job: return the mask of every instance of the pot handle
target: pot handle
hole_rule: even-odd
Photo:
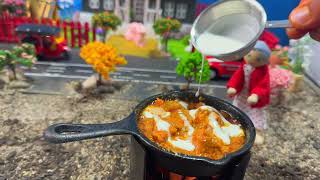
[[[50,126],[45,130],[44,135],[45,140],[51,143],[63,143],[77,141],[107,136],[110,135],[131,134],[135,134],[135,133],[132,127],[136,125],[131,122],[131,116],[117,122],[104,124],[63,124],[65,123],[59,124],[55,124]]]

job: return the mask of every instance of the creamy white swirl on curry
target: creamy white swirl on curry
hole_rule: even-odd
[[[229,122],[214,108],[201,103],[188,103],[177,100],[170,100],[170,101],[158,99],[145,108],[138,122],[139,130],[148,138],[162,147],[170,151],[195,156],[200,156],[210,158],[216,160],[223,158],[226,154],[234,152],[240,149],[245,142],[245,134],[240,124],[235,121]]]

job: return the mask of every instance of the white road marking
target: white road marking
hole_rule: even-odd
[[[36,62],[36,65],[46,65],[55,66],[59,66],[68,67],[66,66],[75,67],[92,67],[89,65],[85,64],[69,63],[63,63],[47,62]]]
[[[108,74],[113,75],[121,75],[121,73],[119,72],[111,72]]]
[[[120,79],[112,78],[112,80],[117,81],[128,82],[143,83],[150,84],[154,84],[171,85],[184,85],[187,83],[179,82],[168,82],[160,81],[144,80],[138,80],[134,79],[132,80]],[[215,85],[203,84],[199,86],[202,87],[208,87],[217,88],[221,88],[225,89],[226,87],[222,85]],[[192,83],[193,84],[189,84],[191,85],[189,86],[196,87],[199,85],[197,84]]]
[[[66,68],[67,67],[57,66],[49,66],[48,69],[54,69],[65,70]]]
[[[172,85],[185,85],[185,83],[183,82],[167,82],[159,81],[145,80],[127,79],[120,79],[126,77],[127,78],[129,77],[121,76],[116,76],[113,78],[111,78],[112,80],[122,82],[131,82],[140,83],[153,84]],[[70,75],[66,75],[47,73],[32,73],[26,72],[25,74],[26,76],[43,77],[57,77],[61,78],[78,79],[86,79],[89,77],[87,76],[82,76]],[[217,85],[201,84],[200,87],[204,87],[219,88],[225,89],[226,87],[223,85]],[[190,84],[190,86],[196,87],[199,85],[197,84]]]
[[[177,73],[173,70],[163,70],[155,69],[137,68],[121,67],[117,67],[116,69],[121,71],[128,72],[136,71],[149,72],[166,73]],[[86,64],[70,63],[63,63],[45,62],[38,62],[35,64],[40,65],[47,65],[54,66],[75,67],[91,67],[91,66]]]
[[[114,78],[124,79],[128,80],[132,80],[133,78],[134,77],[124,76],[114,76]],[[113,79],[113,78],[112,77],[112,79]]]
[[[133,72],[133,70],[127,69],[122,69],[119,67],[117,67],[116,70],[122,72],[129,72],[129,73]]]
[[[148,74],[143,74],[133,73],[133,76],[138,77],[150,77],[150,75]]]
[[[160,75],[160,78],[165,79],[176,79],[178,77],[174,76]]]
[[[141,68],[131,68],[123,67],[119,67],[116,69],[123,70],[128,70],[135,71],[150,72],[165,73],[173,73],[175,74],[176,72],[172,70],[173,71],[169,70],[165,70],[155,69],[151,69],[147,68],[149,69]]]
[[[34,70],[38,69],[34,66],[30,67],[22,66],[20,66],[18,67],[24,70],[30,70],[30,69]]]
[[[20,67],[20,68],[25,70],[28,69],[29,69],[29,67],[23,66]]]
[[[92,74],[94,72],[91,70],[84,70],[78,69],[74,71],[76,72],[83,73]]]
[[[46,72],[53,73],[51,72],[56,73],[64,73],[64,70],[58,69],[46,69]]]
[[[92,70],[88,70],[80,69],[76,69],[75,72],[80,73],[91,74],[96,73]],[[121,75],[121,73],[117,72],[111,72],[108,74],[113,75]]]
[[[25,72],[24,74],[27,76],[42,77],[57,77],[62,78],[77,79],[86,79],[89,77],[87,76],[83,76],[67,75],[56,74],[50,73],[33,73]]]

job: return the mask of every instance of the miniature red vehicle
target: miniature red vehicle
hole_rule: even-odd
[[[206,59],[207,59],[211,69],[211,79],[216,79],[224,77],[231,77],[234,72],[240,67],[243,62],[243,59],[235,61],[232,61],[224,62],[211,56],[207,56]]]
[[[58,36],[60,33],[60,28],[45,25],[31,24],[25,24],[18,26],[16,29],[16,33],[20,34],[21,40],[21,42],[34,44],[38,58],[41,59],[69,59],[70,57],[70,49],[67,45],[66,39],[65,41],[64,38],[59,38]]]

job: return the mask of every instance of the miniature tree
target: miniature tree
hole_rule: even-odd
[[[153,28],[156,34],[160,35],[162,38],[162,42],[164,46],[164,51],[167,52],[167,46],[170,33],[171,32],[175,31],[179,31],[181,27],[181,22],[175,19],[167,18],[161,18],[157,20],[156,20],[153,26]]]
[[[270,65],[271,67],[275,67],[277,65],[285,69],[291,69],[291,67],[289,63],[289,59],[288,52],[289,48],[287,46],[283,47],[279,45],[278,44],[274,50],[273,50],[269,60],[270,61]]]
[[[86,63],[92,65],[93,69],[97,72],[99,77],[97,81],[97,86],[102,85],[102,77],[107,80],[109,79],[109,74],[111,71],[115,71],[116,64],[117,65],[123,65],[127,63],[127,62],[124,57],[121,57],[117,52],[115,48],[111,46],[101,42],[92,42],[82,47],[80,53],[80,57],[84,59]]]
[[[302,74],[303,72],[303,70],[308,71],[309,71],[309,69],[311,61],[310,62],[313,52],[312,54],[312,49],[311,47],[315,45],[318,42],[313,40],[312,39],[310,36],[305,36],[298,40],[290,40],[290,44],[289,55],[291,61],[290,63],[292,67],[292,71],[297,74]]]
[[[108,12],[101,12],[103,13],[98,13],[93,16],[92,18],[92,22],[94,27],[98,27],[102,28],[103,32],[103,37],[106,37],[108,31],[111,30],[116,30],[119,25],[121,25],[121,21],[119,17],[118,18],[115,14]]]
[[[198,52],[193,52],[195,53],[192,53],[188,56],[187,57],[180,60],[176,69],[176,73],[180,76],[184,76],[184,77],[187,81],[187,88],[188,90],[192,81],[195,81],[199,83],[201,74],[202,59],[202,55]],[[205,59],[204,64],[201,81],[200,83],[202,83],[206,82],[210,80],[210,67],[208,63]]]
[[[0,50],[0,69],[1,71],[4,67],[8,67],[9,70],[12,71],[13,75],[13,79],[15,80],[17,79],[16,72],[16,65],[21,64],[19,65],[30,67],[36,62],[36,57],[34,45],[25,43],[19,46],[15,46],[12,50]]]
[[[26,15],[26,4],[25,0],[0,0],[0,12],[6,12],[15,16],[22,16]]]

